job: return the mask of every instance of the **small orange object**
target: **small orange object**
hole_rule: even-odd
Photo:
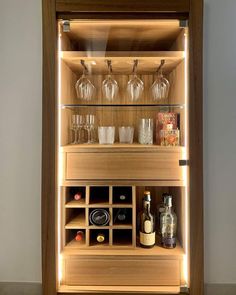
[[[82,197],[81,193],[76,193],[74,196],[75,201],[76,200],[80,200]]]
[[[83,235],[84,235],[82,231],[78,231],[75,238],[76,241],[81,242],[83,239]]]

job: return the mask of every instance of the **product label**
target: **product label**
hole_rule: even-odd
[[[165,236],[172,237],[174,234],[175,229],[175,225],[173,224],[163,223],[161,228],[161,232],[163,236]]]
[[[144,222],[144,229],[145,233],[149,233],[147,234],[151,233],[152,229],[152,225],[151,221],[147,220]]]
[[[155,232],[147,234],[140,232],[140,243],[143,245],[147,246],[151,246],[155,244]]]

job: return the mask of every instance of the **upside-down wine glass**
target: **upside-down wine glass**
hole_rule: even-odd
[[[105,99],[110,100],[108,101],[112,101],[115,99],[119,89],[117,81],[112,77],[112,67],[111,60],[107,60],[107,64],[109,73],[106,79],[103,81],[102,86],[102,91]]]
[[[127,88],[128,93],[131,100],[132,101],[137,101],[141,96],[143,92],[144,88],[144,84],[142,80],[137,76],[137,72],[138,60],[134,60],[134,62],[132,74],[133,75],[131,79],[130,79],[128,83]]]
[[[151,90],[153,98],[154,101],[158,101],[163,99],[167,99],[168,97],[170,86],[170,84],[168,80],[163,76],[162,69],[165,63],[165,60],[161,60],[161,63],[157,70],[157,77],[153,84],[152,83]]]
[[[87,66],[85,64],[84,60],[81,60],[81,64],[83,67],[83,73],[81,77],[76,83],[75,87],[77,96],[77,98],[82,100],[89,101],[91,100],[94,94],[95,90],[95,88],[91,81],[87,78],[88,70]]]

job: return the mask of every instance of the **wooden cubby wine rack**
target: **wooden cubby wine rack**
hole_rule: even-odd
[[[88,185],[90,186],[68,187],[63,187],[62,190],[63,202],[62,211],[64,212],[63,217],[64,230],[62,235],[63,239],[63,246],[67,248],[82,248],[86,247],[89,249],[102,247],[103,248],[108,246],[112,247],[135,247],[136,243],[136,190],[135,186],[98,186]],[[97,208],[105,209],[109,213],[110,219],[108,224],[103,226],[93,226],[89,220],[90,213]],[[128,218],[126,222],[116,222],[115,217],[119,209],[127,209],[127,214]],[[75,236],[78,229],[84,232],[84,238],[82,242],[78,242],[75,240]],[[105,236],[105,241],[99,244],[96,240],[96,233],[103,233]],[[122,193],[126,195],[126,199],[124,202],[117,199],[119,193]],[[81,195],[81,200],[74,200],[74,194],[79,192]]]

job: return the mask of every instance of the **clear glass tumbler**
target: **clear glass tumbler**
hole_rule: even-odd
[[[134,127],[130,126],[124,127],[126,126],[123,126],[119,127],[119,142],[121,143],[125,143],[132,144],[133,142],[134,131]]]
[[[115,139],[115,126],[111,126],[105,127],[106,126],[102,126],[98,127],[98,132],[99,144],[113,144]]]
[[[153,144],[153,119],[149,118],[141,118],[139,122],[139,131],[138,135],[139,143],[142,144]]]

